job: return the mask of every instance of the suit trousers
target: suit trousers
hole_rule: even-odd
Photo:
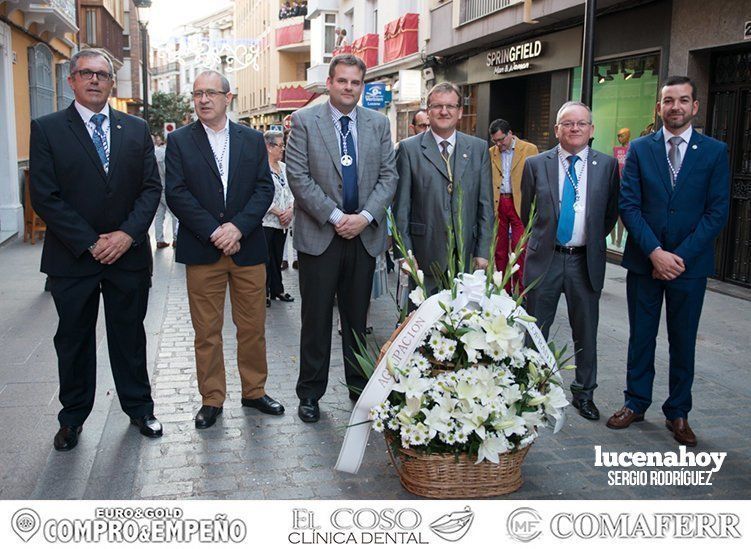
[[[146,339],[143,323],[146,314],[149,292],[150,274],[148,270],[130,271],[107,267],[96,275],[81,277],[49,277],[50,289],[59,317],[59,323],[54,342],[58,357],[58,368],[60,384],[60,401],[63,407],[58,416],[61,425],[78,426],[83,424],[93,408],[96,385],[96,329],[100,294],[103,298],[109,358],[114,381],[121,407],[125,413],[134,418],[152,414],[154,406],[148,377],[146,357]]]
[[[625,405],[638,413],[645,413],[652,401],[652,392],[655,369],[654,365],[656,342],[664,297],[666,307],[669,348],[669,396],[661,408],[667,419],[687,418],[692,406],[691,392],[694,375],[696,337],[707,283],[707,278],[680,278],[670,281],[655,280],[649,275],[642,275],[629,271],[627,275],[627,297],[630,331],[627,360],[627,388],[625,392]]]
[[[363,389],[368,380],[357,365],[355,354],[358,350],[357,339],[364,343],[368,307],[370,300],[376,259],[368,254],[359,236],[349,240],[336,235],[329,246],[319,257],[298,252],[302,320],[300,346],[300,372],[297,384],[297,394],[299,398],[320,399],[326,391],[330,364],[334,297],[336,296],[342,327],[342,341],[345,377],[348,386]]]
[[[230,257],[223,255],[216,263],[204,265],[186,265],[186,275],[190,312],[195,334],[195,351],[198,385],[203,405],[219,407],[223,405],[226,395],[226,381],[222,333],[225,299],[228,284],[238,347],[237,352],[237,361],[241,382],[243,398],[255,399],[264,396],[267,371],[265,332],[265,319],[266,267],[263,263],[251,266],[238,266]]]
[[[525,227],[518,215],[515,208],[513,198],[501,196],[499,200],[499,204],[497,213],[498,223],[498,228],[497,243],[495,255],[495,261],[497,270],[503,272],[508,264],[508,257],[510,252],[514,251],[524,232]],[[506,289],[511,294],[511,284],[519,287],[519,292],[523,291],[523,274],[524,254],[523,251],[517,262],[520,268],[513,276]],[[511,233],[511,237],[509,240],[509,233]]]
[[[575,378],[571,385],[572,397],[577,400],[592,400],[594,390],[597,386],[597,334],[599,318],[599,302],[601,292],[593,290],[588,276],[586,254],[572,255],[554,252],[550,267],[542,280],[528,292],[526,307],[528,312],[537,318],[537,323],[546,339],[549,335],[550,328],[555,317],[561,292],[565,295],[574,348],[576,369]]]
[[[281,266],[286,238],[286,231],[278,228],[264,226],[263,228],[267,244],[268,252],[268,256],[266,264],[266,281],[267,295],[272,296],[276,296],[285,293],[282,278]]]

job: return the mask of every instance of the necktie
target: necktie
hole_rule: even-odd
[[[564,178],[563,195],[561,203],[559,219],[556,237],[559,245],[565,245],[572,239],[575,216],[574,206],[576,195],[574,183],[578,185],[578,180],[575,168],[576,162],[580,160],[575,154],[568,157],[569,165],[568,176]]]
[[[341,150],[343,156],[345,149],[352,160],[351,164],[347,166],[341,164],[343,184],[343,209],[345,213],[350,214],[355,213],[359,205],[357,166],[356,149],[353,136],[349,128],[350,119],[347,115],[340,118],[341,131],[340,135],[342,139]]]
[[[448,140],[444,140],[441,142],[442,152],[441,152],[443,159],[447,162],[448,162],[450,157],[449,148],[450,144]]]
[[[679,147],[684,141],[682,137],[678,136],[674,136],[669,139],[670,145],[668,156],[671,166],[671,180],[673,187],[675,186],[678,174],[680,170],[682,162],[682,159]]]
[[[109,153],[107,139],[102,127],[103,123],[106,118],[106,116],[100,113],[92,116],[90,122],[94,124],[95,127],[92,136],[95,148],[105,171],[107,173],[109,161]]]

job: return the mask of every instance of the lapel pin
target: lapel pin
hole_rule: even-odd
[[[698,147],[695,143],[692,147],[693,151],[694,150],[698,149]]]
[[[122,128],[121,125],[117,125],[116,127],[117,129],[121,129]]]
[[[595,160],[593,160],[592,163],[592,165],[597,165],[597,161]]]
[[[463,155],[463,159],[464,157],[465,159],[469,157],[468,156],[465,152]]]

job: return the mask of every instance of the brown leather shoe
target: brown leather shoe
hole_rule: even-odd
[[[671,421],[666,419],[666,427],[673,433],[674,439],[683,445],[693,447],[697,445],[697,440],[695,435],[690,427],[686,418],[677,418]]]
[[[161,241],[159,241],[158,243],[157,241],[156,247],[159,249],[161,249],[169,247],[169,243]]]
[[[628,407],[624,406],[609,418],[606,424],[607,427],[613,429],[624,429],[629,427],[633,422],[640,422],[644,420],[644,414],[640,414],[635,412]]]

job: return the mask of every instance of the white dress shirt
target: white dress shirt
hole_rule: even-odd
[[[510,175],[516,140],[514,136],[511,146],[504,151],[501,151],[502,176],[502,180],[500,192],[503,194],[512,194],[512,189]]]
[[[97,113],[80,104],[79,102],[75,101],[74,104],[85,125],[90,136],[93,140],[93,133],[96,126],[90,119],[96,114],[103,114],[105,118],[102,125],[102,130],[105,136],[106,136],[108,148],[111,142],[110,135],[110,109],[108,104],[106,103],[102,110]]]
[[[680,136],[684,141],[678,146],[682,161],[684,161],[686,153],[688,149],[688,144],[692,135],[692,126],[690,125],[685,131],[680,134]],[[668,128],[663,128],[663,134],[666,151],[666,155],[669,155],[671,144],[669,140],[673,137],[677,136],[666,129]]]
[[[229,160],[229,120],[227,117],[224,127],[216,132],[214,130],[202,123],[212,150],[220,175],[224,191],[224,198],[226,202],[228,180]]]
[[[575,170],[579,180],[579,191],[580,203],[584,206],[581,212],[574,212],[575,217],[573,230],[571,240],[563,245],[570,246],[584,246],[586,243],[586,230],[587,184],[588,162],[589,147],[586,147],[577,154],[580,159],[575,166]],[[558,148],[559,162],[559,176],[558,180],[559,186],[559,209],[561,204],[565,184],[571,185],[571,182],[566,181],[567,177],[566,173],[569,166],[568,157],[572,154],[564,150],[559,144]]]
[[[350,119],[349,128],[356,150],[356,161],[359,161],[357,133],[357,107],[353,108],[351,112],[346,115],[341,112],[329,102],[329,106],[333,123],[335,128],[336,141],[341,155],[342,153],[342,137],[339,132],[341,129],[340,118],[347,115]],[[335,225],[342,219],[345,214],[340,208],[336,207],[329,216],[329,222]],[[369,224],[374,220],[373,216],[366,210],[361,210],[359,213],[364,216]],[[345,136],[347,132],[342,132]]]

